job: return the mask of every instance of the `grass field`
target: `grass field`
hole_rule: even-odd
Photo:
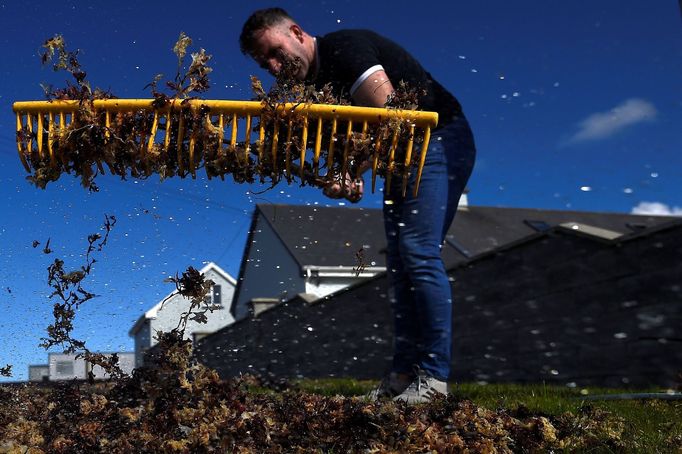
[[[482,407],[492,410],[508,410],[517,414],[524,413],[547,416],[550,420],[567,413],[578,415],[590,413],[594,417],[595,411],[611,423],[594,428],[595,437],[615,435],[599,433],[610,427],[620,431],[618,435],[629,452],[658,453],[682,453],[682,400],[644,399],[615,400],[593,399],[593,396],[616,394],[653,393],[663,391],[659,389],[631,389],[573,388],[545,385],[490,384],[485,385],[466,383],[450,386],[450,392],[459,399],[469,400]],[[345,379],[325,379],[323,380],[302,380],[295,382],[295,386],[304,391],[326,395],[336,395],[351,396],[365,394],[376,382]],[[574,418],[575,424],[582,424],[589,431],[591,421],[587,418]],[[598,452],[614,452],[605,444]]]

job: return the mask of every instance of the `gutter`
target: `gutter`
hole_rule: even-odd
[[[368,266],[359,271],[358,267],[340,266],[323,266],[307,265],[302,267],[303,275],[307,278],[338,277],[348,277],[369,278],[386,271],[386,267],[375,267]]]

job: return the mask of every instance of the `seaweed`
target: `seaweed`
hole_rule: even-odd
[[[85,280],[91,272],[96,260],[92,255],[96,252],[100,252],[107,243],[111,230],[117,222],[114,215],[106,215],[103,226],[104,234],[96,233],[88,235],[88,246],[85,253],[85,263],[79,267],[67,272],[65,268],[65,262],[59,258],[55,258],[48,268],[48,284],[52,291],[48,298],[57,300],[53,306],[53,312],[54,322],[47,327],[47,337],[41,339],[40,346],[47,350],[60,345],[65,353],[76,353],[76,358],[83,358],[90,363],[102,367],[104,371],[112,376],[122,376],[123,372],[118,365],[118,356],[114,354],[109,356],[91,352],[86,346],[84,341],[74,338],[72,334],[74,321],[76,313],[80,306],[95,297],[95,294],[85,289],[83,285]],[[43,253],[52,253],[48,249],[49,243],[49,238]]]
[[[342,176],[350,174],[358,178],[377,155],[376,173],[380,176],[405,171],[403,149],[391,151],[394,135],[400,141],[406,141],[411,135],[408,121],[399,119],[385,120],[362,131],[357,124],[350,130],[332,130],[331,122],[326,122],[322,132],[328,153],[322,153],[321,162],[300,161],[301,150],[315,148],[315,133],[302,144],[302,132],[306,118],[303,110],[295,107],[317,104],[346,105],[349,101],[336,95],[331,85],[318,89],[294,78],[296,61],[288,61],[270,89],[266,91],[259,79],[252,77],[253,98],[263,103],[263,110],[250,127],[258,138],[254,143],[221,140],[225,132],[218,124],[218,116],[207,105],[192,109],[188,103],[209,90],[210,56],[204,49],[189,53],[192,40],[182,32],[173,49],[177,59],[177,70],[173,79],[162,83],[164,74],[157,74],[146,87],[151,91],[153,110],[125,111],[108,114],[93,108],[96,100],[116,98],[114,94],[97,88],[93,89],[78,59],[79,51],[69,51],[62,36],[58,35],[44,42],[43,64],[51,63],[54,71],[67,71],[74,79],[63,88],[43,87],[50,101],[77,100],[77,108],[66,121],[46,120],[38,121],[39,114],[28,119],[17,132],[17,139],[26,156],[27,165],[31,173],[26,179],[42,190],[65,173],[80,177],[82,186],[93,192],[99,190],[95,180],[106,171],[123,179],[130,178],[144,179],[156,174],[161,178],[196,176],[196,171],[203,168],[208,178],[232,176],[236,183],[269,183],[273,187],[282,181],[324,187],[333,182],[348,184]],[[419,93],[401,82],[386,107],[400,109],[416,109]],[[38,142],[50,145],[50,154],[39,150]],[[395,153],[395,163],[389,164],[388,155]],[[407,167],[417,164],[416,152]],[[185,64],[188,52],[191,57],[190,64]],[[156,134],[164,134],[164,140],[159,141]],[[269,153],[278,148],[283,151]]]
[[[14,367],[10,364],[6,364],[5,366],[0,368],[0,376],[9,377],[13,376],[12,375],[12,367]]]

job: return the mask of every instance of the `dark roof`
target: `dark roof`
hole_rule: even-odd
[[[325,266],[357,266],[355,253],[363,247],[366,265],[385,266],[384,252],[386,244],[381,210],[367,208],[258,204],[257,208],[301,267],[308,265]],[[624,235],[679,219],[675,217],[537,209],[466,206],[459,209],[455,219],[447,234],[443,255],[446,266],[451,266],[466,259],[511,243],[540,231],[565,223],[579,223],[619,233]]]
[[[370,266],[372,261],[376,262],[373,266],[385,266],[385,259],[381,251],[386,247],[382,214],[381,210],[350,207],[333,207],[285,205],[273,205],[257,205],[257,208],[301,267],[308,265],[325,266],[357,266],[356,253],[360,248],[364,249],[366,265]]]

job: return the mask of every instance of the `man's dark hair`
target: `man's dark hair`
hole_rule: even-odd
[[[279,23],[285,19],[293,20],[289,14],[282,8],[274,7],[255,11],[244,23],[239,39],[240,47],[243,54],[250,54],[253,49],[254,37],[256,33],[264,29]]]

